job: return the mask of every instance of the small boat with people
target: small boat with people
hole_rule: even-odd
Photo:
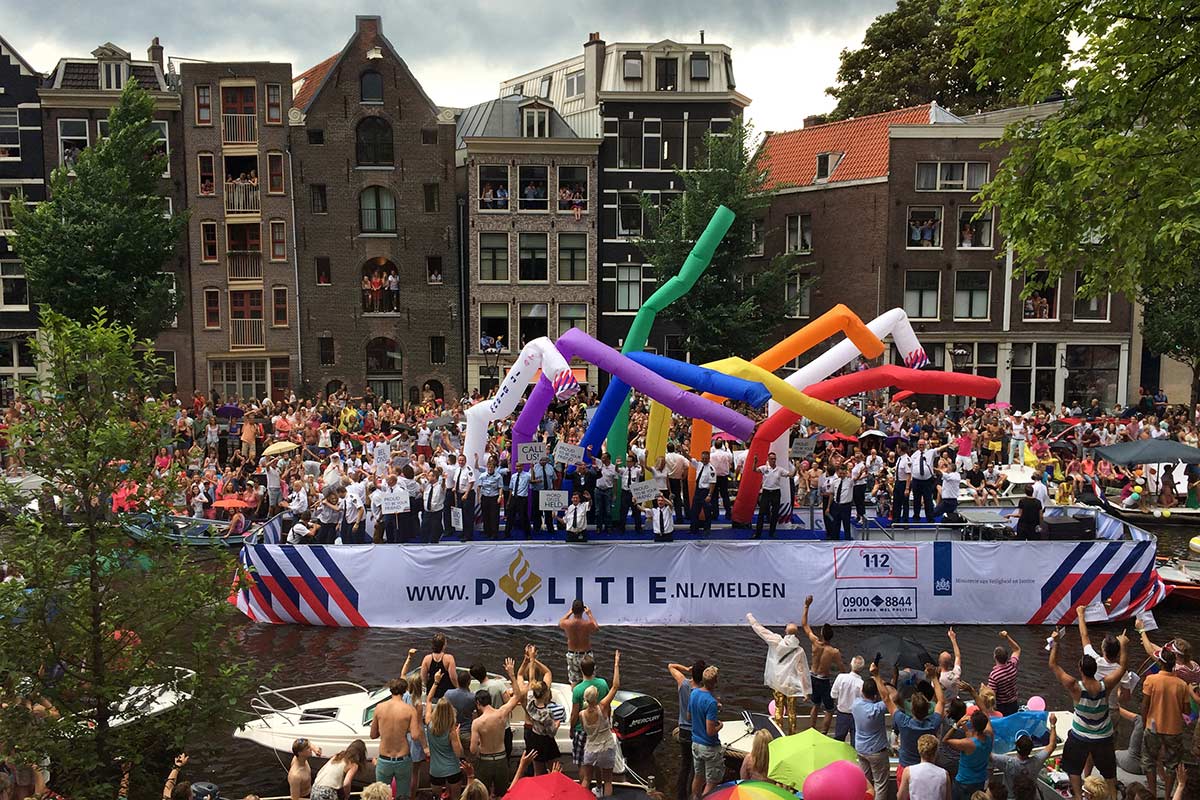
[[[229,521],[180,516],[157,516],[146,513],[130,515],[126,522],[126,529],[132,537],[140,541],[151,541],[155,539],[164,539],[175,545],[190,547],[240,548],[253,533],[253,528],[240,535],[231,533]]]

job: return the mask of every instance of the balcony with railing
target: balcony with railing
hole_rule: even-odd
[[[264,320],[260,318],[254,319],[230,319],[230,349],[265,349],[265,333]]]
[[[225,210],[229,214],[258,214],[260,210],[260,196],[258,184],[254,183],[237,181],[224,183]]]
[[[222,144],[257,144],[257,114],[231,113],[222,113]]]
[[[227,251],[227,260],[228,278],[231,282],[238,281],[262,281],[263,277],[262,262],[262,253],[258,251]]]

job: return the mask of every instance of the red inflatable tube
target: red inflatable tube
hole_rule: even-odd
[[[962,395],[985,399],[995,398],[1001,384],[994,378],[936,370],[917,370],[895,365],[885,365],[822,381],[804,388],[804,392],[813,398],[827,401],[887,387],[895,387],[921,394]],[[786,409],[780,409],[759,425],[749,447],[732,514],[735,524],[750,524],[761,488],[761,475],[753,466],[766,464],[770,445],[800,420],[800,415]]]

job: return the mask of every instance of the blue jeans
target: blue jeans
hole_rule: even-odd
[[[597,532],[603,532],[608,530],[609,524],[610,510],[612,493],[612,489],[602,489],[597,487],[595,491],[595,512],[596,528]]]

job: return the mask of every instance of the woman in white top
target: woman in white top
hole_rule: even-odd
[[[918,740],[917,746],[921,759],[920,763],[904,768],[898,788],[898,800],[951,800],[951,781],[945,769],[933,763],[938,751],[938,738],[930,734],[924,734]]]
[[[665,493],[669,491],[669,479],[665,456],[660,456],[656,463],[650,470],[656,487],[660,492]]]
[[[612,780],[618,745],[611,727],[611,704],[619,688],[619,650],[614,652],[613,678],[609,692],[601,699],[596,686],[589,686],[583,694],[584,708],[580,713],[580,722],[587,736],[584,748],[580,782],[585,789],[591,789],[591,779],[597,778],[602,788],[598,796],[609,797],[613,793]]]
[[[360,772],[365,773],[368,762],[365,745],[361,739],[354,739],[345,750],[338,753],[321,768],[313,782],[310,800],[339,800],[340,796],[349,796],[355,776]]]

